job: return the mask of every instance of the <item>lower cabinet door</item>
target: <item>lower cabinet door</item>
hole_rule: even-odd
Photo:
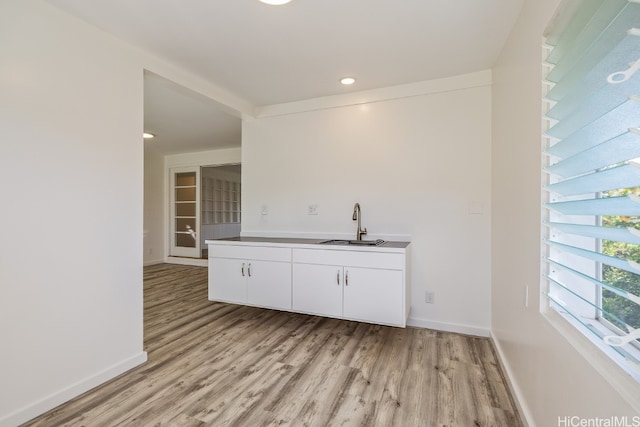
[[[247,294],[248,262],[236,259],[216,258],[209,258],[209,300],[243,304],[247,304]]]
[[[342,310],[343,267],[335,266],[304,264],[293,263],[293,310],[305,313],[315,314],[333,317],[342,317]]]
[[[343,310],[343,316],[348,319],[399,326],[405,326],[406,320],[403,314],[403,271],[395,270],[373,269],[363,268],[345,267],[345,280]]]
[[[264,307],[285,310],[291,310],[292,305],[291,300],[292,291],[291,288],[291,262],[248,261],[247,271],[248,277],[247,299],[249,304]]]

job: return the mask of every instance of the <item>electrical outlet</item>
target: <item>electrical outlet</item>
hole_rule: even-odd
[[[261,210],[261,215],[267,215],[269,214],[269,210],[267,205],[262,205]]]
[[[431,291],[426,291],[425,294],[425,302],[430,304],[434,304],[435,302],[435,292]]]
[[[308,215],[318,215],[318,205],[314,204],[310,204],[312,205],[308,205]]]

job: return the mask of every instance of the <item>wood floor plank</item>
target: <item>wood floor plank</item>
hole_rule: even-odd
[[[145,347],[149,359],[147,363],[29,422],[24,426],[187,426],[358,426],[439,427],[472,426],[521,427],[521,423],[491,342],[487,339],[422,329],[398,328],[211,302],[207,300],[207,268],[161,264],[144,268],[144,317]]]

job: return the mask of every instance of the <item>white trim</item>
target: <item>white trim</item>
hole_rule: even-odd
[[[468,74],[408,84],[338,95],[329,96],[294,102],[270,105],[255,108],[255,117],[260,118],[285,115],[318,110],[356,105],[389,100],[451,91],[492,85],[492,71],[489,69]],[[243,118],[250,119],[248,116]]]
[[[427,329],[431,329],[448,332],[458,333],[468,335],[483,337],[490,337],[491,332],[489,328],[481,328],[473,326],[434,321],[410,317],[407,320],[407,326],[409,326]]]
[[[186,265],[204,267],[208,267],[208,260],[206,259],[195,258],[179,257],[168,256],[164,261],[165,263],[182,265]]]
[[[202,252],[200,246],[201,238],[201,166],[182,166],[180,167],[169,167],[169,245],[168,252],[169,256],[188,257],[200,257]],[[195,231],[195,235],[193,235],[195,242],[195,247],[188,247],[178,246],[176,236],[177,234],[186,235],[185,232],[180,232],[176,230],[176,224],[174,206],[177,202],[176,197],[176,175],[181,173],[195,173]]]
[[[49,395],[43,398],[0,418],[0,427],[12,427],[23,423],[43,414],[48,411],[92,389],[148,361],[146,352],[141,352],[133,356],[81,380]]]
[[[498,361],[505,375],[506,381],[512,395],[518,411],[520,415],[520,418],[525,427],[536,427],[530,410],[527,404],[521,389],[514,380],[515,376],[506,356],[505,355],[500,343],[496,336],[491,332],[490,338],[493,343],[497,353]]]
[[[165,167],[167,170],[175,167],[190,167],[217,166],[241,164],[241,147],[229,147],[227,148],[220,148],[211,150],[173,154],[164,156],[165,162]]]
[[[214,102],[226,113],[236,117],[253,114],[254,108],[252,103],[239,97],[223,88],[195,75],[189,71],[182,68],[179,65],[168,62],[141,49],[137,50],[143,62],[143,67],[146,78],[158,78],[155,76],[160,76],[164,82],[168,80],[180,90],[186,88],[191,91]]]
[[[588,338],[566,319],[553,309],[546,309],[541,314],[569,343],[623,398],[636,412],[640,413],[640,387],[638,382],[628,373],[599,348]]]

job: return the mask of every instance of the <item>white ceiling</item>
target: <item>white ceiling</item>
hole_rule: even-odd
[[[203,151],[220,148],[239,147],[241,140],[241,118],[233,116],[224,111],[220,106],[209,99],[192,91],[154,74],[146,72],[144,82],[144,130],[157,136],[151,140],[145,140],[145,149],[166,155],[187,152]]]
[[[85,20],[128,42],[167,60],[221,87],[256,106],[270,105],[350,92],[398,85],[464,74],[489,68],[493,65],[519,13],[523,0],[294,0],[285,6],[269,6],[254,0],[47,0],[52,4]],[[357,77],[357,83],[349,88],[339,85],[338,79],[347,75]],[[149,102],[157,97],[151,94]]]

